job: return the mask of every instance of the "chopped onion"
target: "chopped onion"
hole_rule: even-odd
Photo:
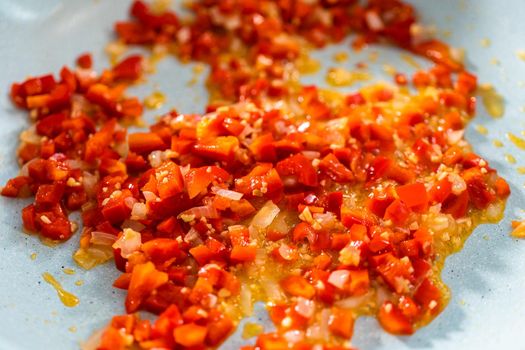
[[[295,250],[289,246],[285,243],[282,243],[278,250],[279,253],[282,258],[289,261],[293,259]]]
[[[104,263],[113,258],[113,248],[109,245],[93,245],[87,248],[80,248],[73,254],[73,258],[76,263],[81,267],[87,270],[91,269],[96,266]]]
[[[131,218],[133,220],[141,220],[146,219],[147,215],[148,209],[145,203],[143,203],[135,202],[132,207]]]
[[[41,158],[35,158],[24,164],[21,168],[19,174],[21,176],[29,176],[29,172],[28,169],[31,164]]]
[[[493,220],[499,220],[501,217],[503,213],[504,209],[504,202],[498,201],[499,202],[490,203],[486,209],[486,213],[485,214],[488,219],[492,221]]]
[[[121,249],[121,256],[127,259],[131,254],[140,249],[141,243],[141,233],[128,228],[125,228],[122,234],[112,246],[115,249]]]
[[[117,238],[115,235],[108,233],[100,231],[92,231],[91,234],[90,242],[93,244],[104,245],[111,245],[115,242]]]
[[[307,299],[303,297],[298,297],[297,299],[297,303],[294,309],[298,313],[304,317],[308,319],[312,317],[314,315],[315,309],[315,303],[313,300]]]
[[[178,215],[180,217],[184,215],[192,215],[197,219],[204,217],[207,218],[216,218],[220,217],[216,209],[213,205],[204,205],[206,206],[202,206],[194,207],[185,211]]]
[[[463,129],[459,130],[448,130],[447,133],[447,139],[449,144],[452,145],[456,144],[463,138],[465,130]]]
[[[271,301],[276,302],[282,301],[284,299],[284,295],[282,290],[280,286],[275,280],[264,277],[262,277],[260,281],[267,298]]]
[[[128,208],[132,209],[134,205],[137,201],[134,197],[127,197],[124,199],[124,203]]]
[[[331,313],[330,309],[325,308],[321,311],[320,316],[320,333],[321,339],[325,339],[329,337],[330,335],[329,328],[329,324]]]
[[[37,145],[41,143],[41,136],[39,136],[36,132],[36,128],[34,124],[33,126],[32,126],[26,130],[22,131],[20,135],[20,140],[24,143],[35,144]]]
[[[297,330],[292,330],[285,332],[284,335],[283,335],[287,342],[293,344],[297,343],[303,340],[304,340],[305,335],[303,331]]]
[[[153,151],[149,154],[148,159],[151,167],[153,168],[157,168],[164,162],[166,158],[163,151],[162,151],[157,150]]]
[[[365,18],[368,26],[371,30],[376,31],[380,31],[384,29],[384,24],[382,20],[378,14],[374,11],[367,11],[365,15]]]
[[[328,283],[340,289],[343,289],[345,285],[348,281],[350,277],[350,272],[347,270],[336,270],[331,273],[328,279]]]
[[[332,228],[336,223],[336,217],[333,213],[329,212],[325,212],[327,213],[317,213],[313,214],[313,216],[314,220],[318,222],[323,228]]]
[[[192,227],[190,229],[184,237],[184,241],[188,243],[193,243],[198,244],[202,241],[201,240],[199,233]]]
[[[219,196],[232,200],[236,201],[240,200],[243,196],[243,194],[239,192],[229,190],[225,189],[218,189],[215,193]]]
[[[435,26],[424,26],[418,23],[415,23],[410,26],[411,41],[414,46],[427,42],[434,38],[437,30]]]
[[[303,151],[302,154],[307,158],[311,160],[320,158],[321,155],[320,152],[314,151]]]
[[[129,228],[135,231],[140,232],[146,227],[146,226],[139,222],[134,220],[127,219],[122,223],[121,228],[124,229]]]
[[[317,197],[315,194],[310,193],[304,198],[304,202],[309,205],[314,204],[315,200],[316,202],[318,198]]]
[[[96,195],[96,189],[99,178],[98,174],[93,174],[89,172],[85,171],[84,171],[82,175],[82,182],[84,189],[90,198]]]
[[[274,201],[268,200],[265,204],[255,215],[252,220],[250,226],[252,226],[259,229],[263,229],[269,226],[273,221],[280,211],[279,207],[272,202]]]
[[[83,170],[88,168],[88,164],[85,162],[81,160],[75,159],[68,159],[63,162],[71,169],[81,169]]]
[[[251,316],[253,307],[252,302],[252,294],[249,286],[246,282],[241,284],[240,295],[240,309],[244,316]]]
[[[154,193],[150,191],[143,191],[142,193],[147,203],[148,202],[155,201],[157,199],[157,195]]]
[[[370,294],[368,293],[363,295],[350,297],[336,301],[335,304],[337,307],[346,308],[354,308],[358,307],[362,305],[370,298]]]
[[[467,189],[467,186],[463,178],[459,175],[455,173],[450,173],[448,176],[448,180],[451,182],[452,186],[451,190],[453,194],[458,195],[460,194]]]

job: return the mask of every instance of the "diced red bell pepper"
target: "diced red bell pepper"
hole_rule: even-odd
[[[148,262],[136,265],[133,269],[125,304],[127,313],[130,313],[138,310],[143,301],[156,289],[168,281],[168,274],[164,272],[157,270],[152,262]]]
[[[145,155],[150,153],[156,150],[164,150],[168,148],[162,139],[158,134],[151,132],[141,132],[139,133],[135,133],[129,134],[128,138],[128,142],[130,151],[140,154]]]
[[[206,327],[202,326],[192,323],[188,324],[184,324],[174,329],[174,338],[176,343],[181,345],[185,347],[194,347],[204,345],[204,344],[208,330]]]
[[[324,172],[333,180],[337,182],[343,183],[350,182],[355,178],[351,170],[344,166],[337,158],[332,152],[322,159],[319,165],[319,169]]]
[[[422,206],[426,206],[428,202],[428,198],[427,193],[425,186],[421,183],[415,183],[396,187],[396,191],[400,199],[410,208]]]
[[[212,139],[200,140],[195,144],[194,149],[195,154],[199,155],[203,157],[208,158],[215,160],[228,162],[233,160],[235,153],[239,146],[239,142],[237,138],[233,136],[220,136]]]
[[[164,262],[171,259],[175,258],[179,255],[180,251],[178,242],[174,239],[162,238],[157,238],[146,242],[141,245],[141,249],[146,255],[150,259],[155,262]]]
[[[389,301],[384,302],[379,311],[377,317],[379,322],[383,328],[390,333],[398,335],[408,335],[413,334],[414,330],[412,325],[399,308]]]
[[[302,276],[291,275],[281,280],[280,284],[284,291],[293,296],[299,296],[310,299],[315,295],[315,290],[313,286]]]
[[[134,55],[126,58],[117,64],[112,70],[113,78],[117,80],[121,79],[128,80],[136,80],[140,78],[143,72],[143,60],[142,56],[138,55]]]
[[[318,185],[318,178],[316,170],[312,165],[311,161],[302,154],[296,154],[286,159],[281,161],[276,165],[276,169],[280,176],[283,177],[291,176],[296,177],[298,182],[304,185],[314,187]]]
[[[343,338],[348,340],[352,338],[354,325],[354,313],[350,310],[336,307],[332,307],[329,322],[329,329],[331,333],[335,335]]]
[[[175,163],[171,161],[167,161],[157,168],[155,174],[157,182],[157,189],[160,199],[171,197],[183,191],[184,183],[180,169],[180,167]]]
[[[410,214],[410,210],[404,202],[398,199],[396,199],[388,206],[385,212],[384,219],[387,220],[392,220],[393,223],[397,225],[403,225],[406,221]]]
[[[189,170],[184,176],[186,181],[188,194],[191,199],[195,197],[200,194],[207,189],[210,184],[214,181],[221,183],[229,179],[230,175],[228,172],[221,168],[216,166],[205,166],[207,167],[194,168]]]

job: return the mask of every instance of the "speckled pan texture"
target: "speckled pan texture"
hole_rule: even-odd
[[[476,229],[461,252],[449,258],[444,269],[444,278],[452,290],[452,298],[448,307],[434,322],[410,337],[394,337],[383,332],[373,318],[361,318],[356,324],[354,344],[362,350],[400,349],[525,349],[525,242],[512,239],[509,235],[511,220],[525,216],[524,186],[525,176],[518,173],[518,167],[525,166],[525,151],[519,149],[506,138],[507,131],[519,135],[525,128],[525,61],[518,59],[517,51],[525,49],[525,0],[438,0],[412,0],[426,24],[435,24],[443,38],[453,45],[467,49],[468,68],[478,75],[481,82],[490,82],[505,98],[505,113],[502,119],[491,119],[481,105],[478,115],[468,128],[467,137],[477,151],[510,182],[512,190],[504,219],[499,225],[484,225]],[[123,292],[110,287],[117,273],[111,262],[88,272],[77,269],[70,255],[78,244],[78,236],[58,247],[52,248],[42,245],[38,238],[21,233],[20,209],[26,204],[24,200],[11,201],[0,197],[0,349],[78,349],[80,342],[103,325],[114,314],[123,312]],[[108,64],[103,47],[113,38],[112,22],[127,15],[129,0],[0,0],[0,156],[0,180],[1,184],[19,172],[15,157],[19,133],[27,124],[26,116],[12,106],[7,96],[9,84],[40,73],[57,72],[64,63],[72,64],[80,52],[91,51],[99,68]],[[133,91],[144,97],[157,88],[166,94],[168,103],[154,114],[159,114],[174,106],[181,112],[201,112],[208,97],[201,81],[189,88],[188,83],[193,77],[191,65],[182,65],[171,57],[159,62],[158,73]],[[350,60],[342,64],[350,68],[358,61],[368,61],[374,79],[391,79],[382,68],[387,63],[409,74],[415,68],[402,59],[399,50],[383,47],[371,47],[358,54],[350,52]],[[64,307],[51,287],[42,280],[42,273],[47,271],[55,276],[65,288],[80,297],[80,304],[72,309]],[[342,49],[351,51],[346,42],[313,54],[323,62],[323,69],[335,66],[331,56]],[[304,82],[325,85],[323,71],[316,75],[304,77]],[[223,349],[237,349],[241,339],[234,337],[223,345]],[[476,125],[483,125],[489,130],[486,136],[476,131]],[[506,153],[516,157],[516,164],[508,164],[505,159]],[[265,323],[266,317],[263,308],[259,307],[258,318]],[[75,275],[65,275],[62,268],[75,268]],[[501,140],[505,147],[496,148],[493,144],[494,140]],[[377,61],[369,59],[372,52],[379,52]],[[74,283],[83,280],[81,287]],[[151,120],[154,116],[151,112],[147,117]],[[32,252],[37,259],[31,260]]]

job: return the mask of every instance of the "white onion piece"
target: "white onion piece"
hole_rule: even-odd
[[[148,210],[148,209],[146,205],[147,204],[135,202],[132,207],[131,218],[133,220],[141,220],[146,219]]]
[[[100,231],[92,231],[91,234],[90,243],[100,245],[111,245],[118,239],[115,235],[108,233]]]
[[[362,305],[370,298],[370,294],[365,294],[363,295],[350,297],[336,301],[335,304],[337,307],[346,308],[354,308],[358,307]]]
[[[255,215],[252,220],[250,226],[252,226],[259,229],[263,229],[269,226],[273,221],[280,211],[279,207],[272,202],[274,201],[268,200],[265,204]]]
[[[146,201],[146,202],[155,201],[157,199],[157,195],[154,193],[150,191],[143,191],[142,193]]]
[[[127,197],[124,199],[124,203],[128,208],[132,209],[134,205],[137,201],[134,197]]]
[[[156,151],[153,151],[149,154],[148,159],[151,167],[153,168],[157,168],[165,161],[164,152],[159,150],[154,150]]]
[[[326,228],[330,228],[334,226],[336,222],[336,217],[333,213],[329,212],[325,212],[327,213],[314,213],[313,216],[314,220],[316,220],[322,227]]]
[[[128,228],[138,232],[141,232],[146,226],[141,223],[138,221],[127,219],[122,223],[121,228],[124,229]]]
[[[215,193],[219,196],[232,200],[236,201],[240,200],[243,196],[243,194],[239,192],[229,190],[225,189],[218,189]]]
[[[451,190],[453,194],[458,195],[460,194],[467,189],[467,187],[466,183],[463,178],[459,175],[455,173],[450,173],[448,176],[448,181],[450,181],[452,185]]]
[[[131,254],[140,249],[141,245],[141,233],[128,228],[124,229],[122,234],[112,246],[115,249],[121,249],[121,256],[127,259]]]
[[[91,197],[95,196],[96,192],[96,187],[99,180],[99,178],[98,174],[93,174],[89,172],[85,171],[84,171],[82,175],[82,182],[84,189],[88,195],[90,197]]]
[[[330,309],[325,308],[321,311],[320,318],[320,333],[321,339],[325,339],[330,336],[329,327],[329,323],[331,314],[332,314]]]
[[[184,237],[184,241],[188,243],[200,244],[202,241],[198,232],[192,226],[190,229]]]
[[[291,344],[294,344],[304,340],[305,335],[303,331],[297,330],[292,330],[285,332],[283,335],[287,342]]]
[[[297,303],[294,309],[298,313],[304,317],[308,319],[312,317],[315,311],[315,303],[313,300],[307,299],[303,297],[298,297],[297,299]]]
[[[85,162],[81,160],[75,159],[68,159],[63,162],[71,169],[86,169],[88,168],[88,164]]]
[[[384,29],[384,24],[382,20],[378,14],[374,11],[367,11],[365,15],[365,19],[369,28],[374,31],[380,31]]]
[[[282,301],[284,299],[284,295],[282,290],[280,286],[275,280],[263,277],[260,281],[267,298],[271,301],[276,302]]]
[[[302,154],[307,158],[311,160],[320,158],[321,155],[320,152],[314,151],[302,151]]]
[[[37,145],[41,143],[41,136],[40,136],[36,133],[36,129],[35,125],[32,125],[31,127],[21,132],[20,136],[20,140],[23,142],[31,144],[37,144]]]
[[[350,272],[347,270],[336,270],[331,273],[328,279],[328,283],[340,289],[343,289],[345,285],[348,281],[350,277]]]
[[[194,207],[183,212],[183,213],[179,214],[179,217],[182,217],[184,215],[192,215],[197,219],[204,217],[207,218],[218,218],[219,216],[218,212],[217,212],[216,208],[211,205],[204,205],[206,206],[202,206]]]
[[[249,285],[245,283],[241,283],[240,296],[240,309],[244,316],[251,316],[253,307],[252,302],[252,294]]]
[[[284,259],[289,261],[293,259],[294,257],[295,250],[286,244],[284,242],[278,249],[278,251],[281,257]]]

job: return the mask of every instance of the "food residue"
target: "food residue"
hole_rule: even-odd
[[[490,84],[480,84],[478,88],[478,93],[482,100],[484,106],[488,114],[494,118],[499,118],[503,116],[504,112],[504,100],[502,96],[498,94],[494,87]]]
[[[500,148],[504,146],[503,142],[497,139],[494,139],[492,143],[495,147]]]
[[[517,172],[521,175],[525,175],[525,167],[518,167],[517,170]]]
[[[510,132],[509,131],[506,135],[509,140],[517,147],[523,150],[525,150],[525,139],[521,138]]]
[[[518,50],[516,53],[517,56],[520,60],[525,61],[525,50]]]
[[[158,109],[162,107],[166,101],[166,97],[165,96],[162,92],[158,91],[155,91],[152,93],[144,99],[144,105],[149,109]]]
[[[69,275],[73,275],[75,274],[75,270],[70,268],[63,268],[63,270],[62,270],[65,274]]]
[[[525,238],[525,221],[512,221],[511,225],[512,225],[513,230],[510,235],[516,238]]]
[[[321,64],[320,61],[314,58],[310,55],[306,53],[302,53],[296,62],[297,68],[300,73],[305,74],[314,74],[318,72],[321,68]]]
[[[33,253],[30,255],[30,259],[34,261],[34,259],[35,261],[37,257],[37,253]]]
[[[508,163],[511,164],[516,164],[516,160],[514,156],[510,154],[505,154],[505,158]]]
[[[65,306],[69,307],[73,307],[79,304],[79,300],[76,296],[71,293],[64,290],[61,284],[50,274],[50,273],[46,272],[42,274],[43,279],[54,288],[61,301]]]
[[[192,69],[192,73],[193,73],[192,77],[188,83],[188,86],[192,86],[196,84],[198,82],[201,75],[204,71],[205,70],[205,66],[204,65],[200,63],[197,63],[193,65]]]
[[[84,281],[82,280],[77,280],[76,282],[75,280],[75,285],[78,286],[82,286],[84,283]]]
[[[356,83],[363,81],[367,81],[371,79],[371,75],[367,72],[357,71],[351,71],[344,68],[330,68],[327,73],[326,82],[330,85],[336,87],[346,87],[351,86]]]
[[[349,55],[348,53],[344,51],[340,51],[340,52],[335,53],[333,57],[333,60],[338,63],[342,63],[347,61],[349,57]]]
[[[488,130],[484,125],[478,124],[475,126],[475,130],[479,133],[483,135],[487,135],[488,134]]]
[[[480,42],[481,46],[485,48],[489,47],[491,44],[491,40],[487,38],[483,38]]]
[[[242,334],[242,338],[245,339],[249,339],[258,335],[264,332],[264,328],[261,324],[255,323],[247,322],[244,326]]]
[[[421,66],[412,55],[408,54],[401,54],[401,57],[403,61],[404,61],[410,66],[415,69],[421,69]]]

